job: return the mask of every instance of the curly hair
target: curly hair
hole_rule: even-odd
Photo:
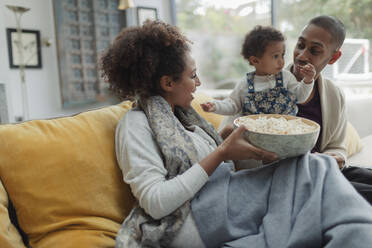
[[[117,96],[121,99],[134,99],[138,97],[147,97],[161,94],[162,90],[160,86],[160,78],[165,75],[169,76],[176,81],[180,78],[182,73],[185,69],[185,55],[190,49],[190,41],[182,34],[177,27],[165,23],[161,21],[153,21],[147,20],[142,26],[132,27],[123,29],[115,39],[113,43],[105,52],[101,58],[100,63],[101,75],[105,81],[109,83],[109,89]]]
[[[269,26],[265,27],[258,25],[246,35],[243,44],[241,53],[246,60],[249,60],[250,57],[253,56],[260,58],[264,55],[266,48],[270,42],[285,41],[285,38],[282,33],[274,28]]]

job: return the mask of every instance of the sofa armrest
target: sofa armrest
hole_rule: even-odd
[[[360,152],[355,154],[348,159],[347,162],[347,166],[352,166],[365,167],[372,168],[372,153],[371,155],[372,147],[372,134],[361,139],[362,145],[363,143],[363,148]]]
[[[372,115],[372,96],[367,96],[361,95],[363,96],[350,96],[346,97],[346,113],[347,119],[353,126],[357,131],[360,137],[363,138],[372,135],[372,118],[369,117]]]

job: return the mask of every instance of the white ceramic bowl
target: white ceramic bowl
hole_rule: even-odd
[[[298,156],[304,154],[309,151],[315,146],[320,130],[320,126],[315,122],[304,118],[293,116],[288,115],[270,114],[260,114],[256,115],[252,115],[240,117],[234,120],[234,127],[239,127],[239,118],[249,118],[256,119],[260,117],[264,117],[268,118],[272,117],[277,118],[283,117],[288,120],[297,119],[301,119],[305,123],[314,127],[312,131],[306,133],[298,134],[272,134],[259,132],[255,132],[250,130],[245,131],[243,135],[245,139],[253,145],[260,148],[264,149],[268,151],[274,152],[282,159],[284,158]]]

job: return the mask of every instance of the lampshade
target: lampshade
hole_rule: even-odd
[[[23,6],[18,6],[6,5],[6,7],[16,13],[21,13],[21,14],[30,10],[30,8],[22,7]]]
[[[125,9],[134,7],[134,5],[133,0],[120,0],[119,2],[118,9],[121,10],[125,10]]]

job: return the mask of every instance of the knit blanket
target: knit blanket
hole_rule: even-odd
[[[333,158],[322,155],[313,155],[308,153],[300,157],[283,160],[276,164],[260,168],[232,172],[229,164],[223,164],[212,174],[209,181],[201,190],[191,203],[192,213],[202,239],[207,247],[257,247],[261,248],[274,247],[371,247],[372,241],[372,208],[354,189],[341,174]]]

